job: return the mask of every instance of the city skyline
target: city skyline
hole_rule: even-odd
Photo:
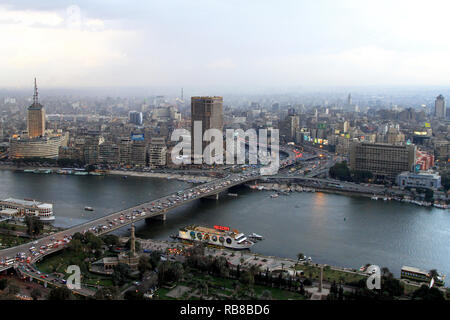
[[[323,0],[315,3],[286,1],[277,4],[267,1],[240,3],[237,10],[235,2],[199,1],[195,6],[179,1],[145,4],[136,2],[118,3],[108,7],[104,1],[90,2],[45,1],[35,4],[29,1],[14,2],[7,1],[0,5],[0,28],[4,49],[0,55],[0,66],[4,71],[0,77],[0,87],[27,87],[31,77],[38,76],[43,86],[50,87],[156,86],[235,87],[245,90],[291,87],[378,86],[444,86],[450,81],[448,56],[450,48],[445,42],[445,13],[449,5],[443,1],[431,1],[425,6],[417,1],[377,2],[377,4],[350,0],[336,2]]]

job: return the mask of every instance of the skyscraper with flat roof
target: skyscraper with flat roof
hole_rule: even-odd
[[[445,119],[446,117],[446,105],[445,98],[441,95],[440,95],[436,98],[435,103],[435,117]]]
[[[28,134],[29,138],[32,138],[44,136],[45,130],[45,110],[42,105],[38,101],[38,93],[36,81],[35,77],[35,83],[33,99],[33,104],[28,107],[27,116],[27,126]]]
[[[192,154],[194,157],[197,156],[194,151],[194,121],[201,121],[202,126],[202,130],[201,132],[203,137],[206,130],[214,128],[223,131],[223,97],[215,96],[205,96],[201,97],[191,97],[191,136]],[[202,142],[202,152],[209,143],[210,142]]]
[[[407,171],[412,171],[416,160],[416,145],[396,145],[380,143],[353,142],[350,147],[350,169],[357,171],[369,171],[376,177],[394,180],[398,174]]]

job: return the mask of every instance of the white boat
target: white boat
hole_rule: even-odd
[[[249,239],[262,240],[263,240],[263,236],[259,235],[255,233],[253,233],[247,237],[251,238]]]
[[[215,246],[223,247],[237,250],[248,249],[255,244],[248,239],[245,235],[236,231],[230,231],[229,227],[216,226],[212,228],[197,226],[188,226],[179,230],[178,238],[185,241],[194,242],[200,242]]]
[[[46,222],[54,221],[55,217],[53,211],[53,204],[47,203],[42,202],[31,199],[23,199],[8,198],[0,201],[0,215],[18,219],[23,220],[27,216],[36,217],[40,220]]]
[[[279,194],[277,193],[273,194],[272,193],[271,198],[278,198],[279,196]]]
[[[88,206],[84,208],[84,210],[89,211],[93,211],[95,210],[91,207]]]
[[[373,196],[372,195],[371,200],[378,200],[378,197],[377,196]]]

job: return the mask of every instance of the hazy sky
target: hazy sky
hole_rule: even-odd
[[[445,0],[271,0],[190,0],[128,1],[106,0],[93,1],[3,0],[0,5],[0,87],[31,87],[35,75],[41,86],[52,87],[98,86],[165,86],[184,87],[235,86],[244,88],[263,87],[407,85],[448,85],[450,81],[449,1]]]

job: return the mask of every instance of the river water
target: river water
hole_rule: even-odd
[[[425,208],[403,203],[376,201],[365,198],[319,193],[297,193],[272,199],[269,192],[255,191],[242,187],[232,191],[239,193],[238,197],[225,196],[219,200],[198,200],[168,212],[166,222],[137,223],[137,237],[168,240],[169,235],[177,233],[178,228],[191,224],[210,226],[217,225],[228,226],[241,232],[262,234],[265,239],[254,246],[252,251],[267,255],[294,258],[300,252],[312,257],[313,261],[337,266],[357,268],[367,263],[386,266],[398,277],[403,264],[428,270],[433,268],[450,276],[450,211],[433,208]],[[30,198],[53,203],[56,217],[55,225],[65,227],[73,226],[137,204],[148,201],[187,187],[192,184],[175,180],[133,177],[107,176],[102,177],[23,173],[0,169],[0,197]],[[126,235],[129,229],[125,227],[115,233]],[[84,211],[85,206],[94,207],[94,212]]]

